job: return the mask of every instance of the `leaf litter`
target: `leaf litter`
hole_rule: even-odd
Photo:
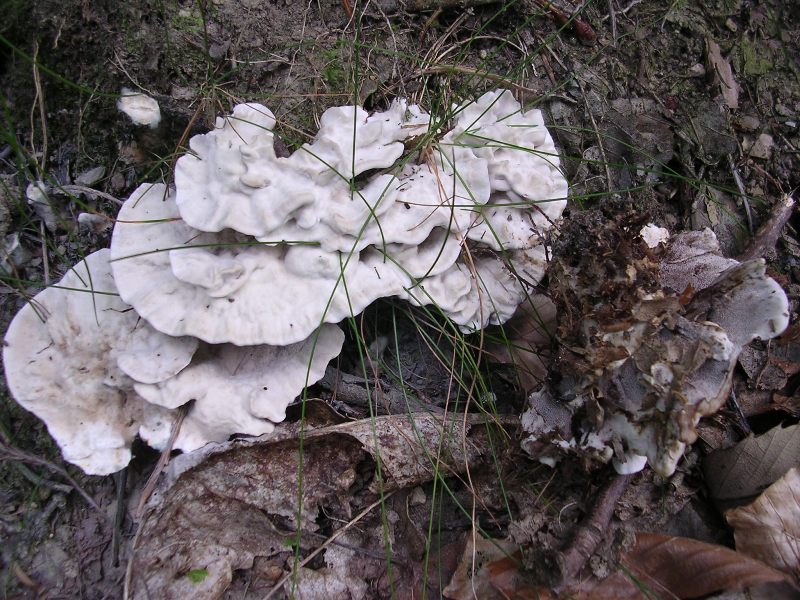
[[[296,552],[312,550],[338,529],[332,523],[348,523],[357,512],[389,493],[423,484],[440,477],[451,477],[479,467],[508,441],[508,433],[490,418],[477,415],[448,418],[420,414],[387,416],[307,430],[299,436],[290,431],[259,442],[236,441],[216,446],[198,463],[172,479],[172,486],[158,491],[149,503],[134,546],[130,582],[131,597],[177,597],[216,598],[233,582],[234,572],[253,570],[255,580],[266,566],[284,568],[291,565]],[[353,597],[366,598],[362,577],[368,574],[378,579],[394,560],[396,549],[387,555],[381,543],[381,509],[369,516],[378,522],[371,538],[363,539],[362,523],[325,551],[325,572],[302,571],[295,583],[304,597],[320,597],[315,590],[324,590],[330,578],[344,583],[352,578],[343,576],[351,568],[369,571],[353,578],[346,590]],[[197,582],[186,574],[201,568],[209,575]],[[386,516],[390,535],[397,525]],[[396,575],[409,565],[396,564]],[[348,548],[365,548],[367,556]],[[516,419],[504,419],[505,424],[513,426]],[[299,489],[303,489],[300,504],[297,508]],[[344,560],[332,560],[328,552]],[[358,545],[340,545],[348,540]]]
[[[737,550],[746,555],[762,561],[766,564],[795,576],[800,575],[800,473],[797,467],[793,467],[761,494],[755,501],[748,505],[728,510],[725,514],[728,523],[733,527]]]

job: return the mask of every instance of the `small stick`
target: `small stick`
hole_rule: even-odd
[[[741,262],[764,256],[770,249],[774,248],[778,240],[783,229],[786,225],[794,212],[795,202],[787,193],[777,202],[773,205],[769,219],[761,226],[756,234],[751,240],[744,252],[736,258]]]
[[[42,177],[46,171],[48,155],[48,135],[46,113],[44,103],[44,95],[39,71],[38,62],[39,45],[38,40],[34,42],[33,61],[33,75],[35,91],[35,98],[38,108],[42,131],[42,158],[39,165],[40,170],[36,177]],[[31,119],[31,131],[34,131],[33,124],[33,116]]]
[[[440,11],[449,8],[466,8],[475,7],[494,3],[498,0],[413,0],[406,8],[411,11],[421,11],[436,10]]]
[[[559,580],[557,584],[556,591],[562,590],[573,581],[597,547],[605,538],[613,512],[619,499],[631,480],[632,475],[615,475],[600,491],[589,515],[579,527],[574,537],[567,547],[556,556]]]
[[[17,562],[13,562],[11,568],[11,569],[21,585],[36,592],[39,595],[36,597],[44,597],[47,591],[48,590],[36,582],[21,568]]]
[[[734,180],[740,193],[743,203],[748,224],[749,232],[752,237],[754,230],[752,212],[749,199],[741,177],[731,155],[728,155],[728,158]]]
[[[556,7],[549,0],[534,0],[540,7],[550,12],[553,19],[561,27],[571,24],[580,41],[586,45],[594,45],[597,40],[597,34],[588,23],[577,17],[575,13],[570,14]]]
[[[608,11],[611,22],[612,38],[615,44],[617,40],[617,27],[616,14],[614,6],[614,0],[608,0]]]
[[[752,434],[753,431],[741,406],[735,394],[735,391],[732,386],[729,399],[729,403],[733,408],[738,418],[740,427],[748,435]]]
[[[419,75],[458,73],[472,75],[479,75],[494,82],[503,84],[513,88],[518,91],[528,93],[537,96],[541,95],[539,91],[524,86],[511,81],[504,77],[493,73],[486,72],[482,70],[464,66],[456,65],[442,65],[424,68],[418,71]]]
[[[120,206],[123,204],[123,201],[103,191],[81,185],[73,184],[59,186],[59,189],[68,194],[72,194],[76,195],[80,194],[84,194],[91,197],[100,197],[110,201]]]
[[[14,460],[30,464],[34,464],[43,466],[59,475],[65,479],[77,493],[83,497],[87,502],[91,506],[99,512],[104,512],[95,501],[69,474],[66,470],[45,459],[29,454],[11,445],[9,441],[4,439],[0,444],[0,457],[4,460]]]
[[[153,491],[159,476],[168,463],[173,446],[179,432],[182,423],[188,411],[188,406],[184,405],[178,408],[178,413],[173,422],[169,439],[144,487],[138,504],[133,517],[138,521],[144,513],[146,503]]]
[[[420,32],[417,39],[418,43],[422,43],[427,32],[435,21],[440,15],[443,11],[442,7],[437,7],[426,20],[421,31]]]
[[[114,475],[116,487],[116,501],[117,503],[114,522],[114,529],[112,535],[112,565],[116,567],[119,563],[120,544],[122,537],[122,527],[124,522],[125,508],[125,493],[127,482],[128,469],[126,468]]]
[[[353,8],[350,3],[349,0],[342,0],[342,4],[348,18],[348,19],[352,19],[354,14]]]
[[[45,226],[44,221],[40,221],[40,228],[41,244],[43,267],[44,282],[46,286],[49,286],[51,282],[50,277],[50,273],[45,232]]]
[[[387,500],[395,493],[392,491],[379,498],[363,510],[354,518],[340,529],[335,532],[322,544],[299,563],[297,568],[302,568],[321,552],[333,543],[338,537],[344,533],[372,511],[373,509]],[[265,596],[263,600],[267,600],[272,597],[280,591],[285,583],[293,576],[294,572],[290,571],[279,581],[275,585],[271,591]]]

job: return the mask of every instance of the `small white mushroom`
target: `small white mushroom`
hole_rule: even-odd
[[[642,228],[639,233],[640,236],[648,247],[653,249],[658,247],[661,244],[665,244],[669,239],[670,235],[667,229],[651,223],[643,227]]]
[[[160,122],[161,118],[160,108],[156,100],[145,94],[123,87],[117,105],[118,110],[122,111],[131,119],[134,124],[156,128]]]

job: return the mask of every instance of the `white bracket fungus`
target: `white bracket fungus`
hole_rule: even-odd
[[[173,447],[188,452],[201,447],[211,441],[223,442],[232,434],[257,436],[273,432],[275,424],[284,420],[286,407],[308,386],[322,378],[329,361],[340,353],[344,338],[343,332],[336,325],[325,325],[303,342],[286,346],[256,346],[242,347],[226,344],[201,349],[192,364],[176,376],[163,382],[151,385],[136,384],[135,389],[147,401],[169,409],[194,401],[182,425]]]
[[[304,340],[324,322],[338,322],[352,314],[358,314],[378,297],[400,294],[410,281],[395,264],[385,260],[376,252],[350,258],[340,253],[327,253],[312,245],[266,245],[228,231],[221,234],[205,234],[193,229],[180,220],[173,196],[165,186],[144,184],[123,205],[112,238],[112,266],[121,296],[156,328],[170,335],[192,335],[210,343],[232,343],[238,345],[286,345]]]
[[[161,185],[138,189],[124,205],[111,243],[114,272],[122,297],[158,329],[171,335],[193,335],[211,343],[282,345],[302,341],[321,324],[357,314],[377,298],[395,296],[420,304],[435,304],[467,332],[507,320],[544,273],[546,253],[542,237],[566,206],[567,183],[558,168],[558,157],[539,111],[524,112],[509,92],[496,91],[455,109],[454,128],[426,151],[419,163],[408,161],[396,175],[382,174],[371,177],[358,191],[350,178],[378,167],[389,168],[402,156],[404,138],[425,133],[429,118],[416,107],[397,101],[388,111],[370,116],[353,106],[326,110],[316,139],[286,158],[277,158],[273,148],[275,119],[269,110],[257,104],[241,104],[210,133],[191,139],[192,152],[177,161],[175,198]]]
[[[68,460],[97,475],[124,468],[130,458],[130,444],[137,432],[154,447],[166,445],[175,407],[189,405],[174,447],[188,451],[235,434],[262,435],[284,418],[287,404],[324,373],[326,363],[342,349],[343,333],[333,323],[357,314],[378,298],[394,296],[419,305],[434,304],[466,332],[507,320],[544,273],[547,256],[544,235],[565,208],[567,189],[555,148],[538,109],[525,112],[509,92],[497,90],[453,109],[452,129],[442,135],[429,130],[430,117],[399,99],[387,111],[370,114],[353,105],[328,109],[322,116],[317,137],[286,158],[277,157],[274,148],[275,117],[260,104],[240,104],[209,133],[191,139],[191,152],[177,161],[174,191],[162,184],[141,185],[119,211],[110,251],[96,252],[66,275],[59,288],[46,289],[14,319],[6,337],[5,362],[10,389],[19,402],[45,420]],[[135,123],[155,126],[161,116],[156,101],[124,89],[118,105]],[[406,142],[415,136],[424,141],[419,151],[405,156]],[[206,342],[192,359],[199,340]]]
[[[102,250],[88,256],[66,274],[57,286],[43,290],[15,316],[6,333],[3,357],[9,389],[19,403],[42,419],[61,448],[66,459],[91,474],[107,474],[123,468],[130,461],[130,444],[138,432],[146,439],[167,439],[171,420],[166,411],[139,398],[134,391],[135,382],[157,383],[169,378],[189,364],[198,342],[191,338],[172,338],[154,330],[117,296],[108,261],[109,250]]]

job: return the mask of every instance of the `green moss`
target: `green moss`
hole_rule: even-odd
[[[194,569],[189,571],[186,575],[191,582],[196,584],[202,582],[209,574],[207,569]]]
[[[749,76],[756,75],[762,75],[770,71],[773,67],[773,63],[766,57],[770,55],[768,50],[760,45],[753,44],[747,40],[742,40],[741,49],[743,65],[742,66],[744,74]]]
[[[321,70],[322,77],[326,84],[335,91],[343,90],[346,86],[348,77],[342,59],[340,50],[337,46],[333,48],[322,51],[321,55],[323,62],[323,66]]]
[[[171,22],[172,28],[178,31],[194,34],[198,34],[204,31],[205,24],[203,14],[195,8],[189,9],[180,9],[176,14],[172,16]]]

